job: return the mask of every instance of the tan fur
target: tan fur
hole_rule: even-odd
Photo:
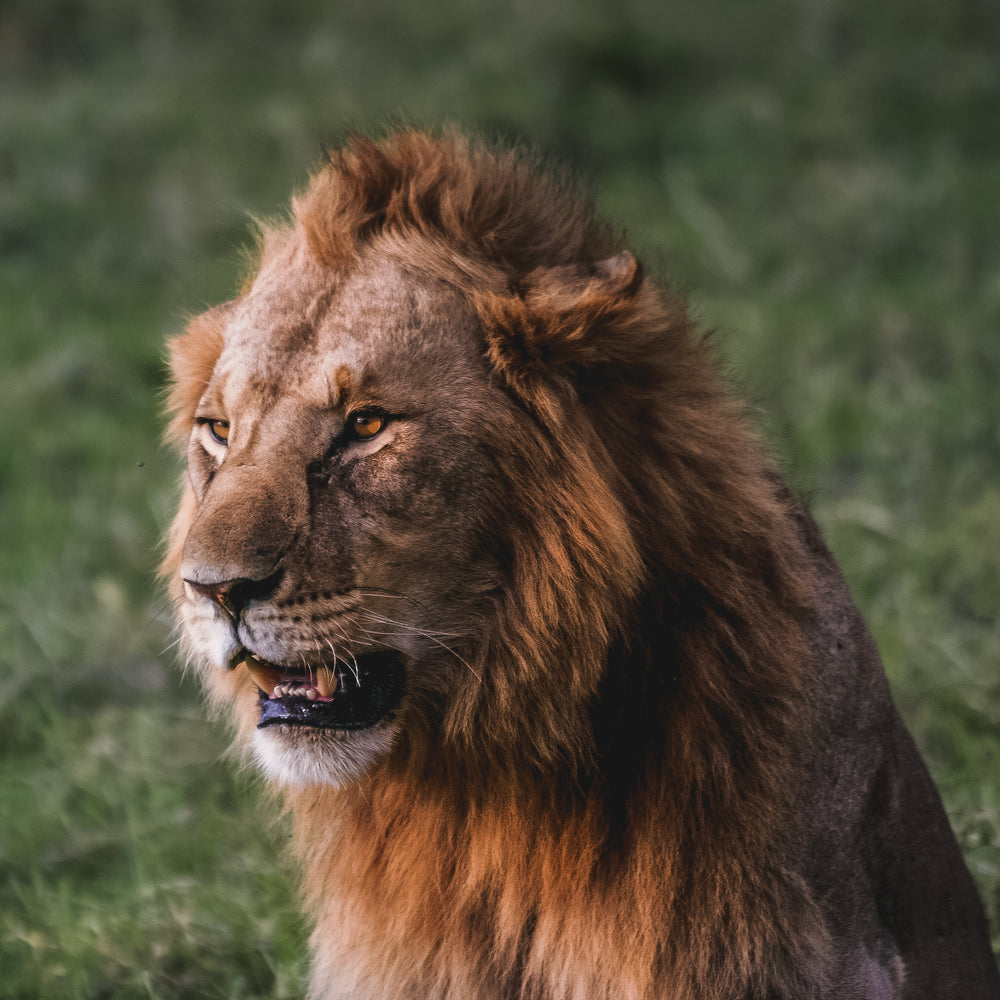
[[[226,460],[187,489],[165,567],[179,597],[181,560],[230,562],[259,538],[289,554],[271,612],[305,649],[307,625],[292,624],[295,599],[353,643],[366,618],[321,592],[385,582],[385,545],[411,603],[364,597],[379,613],[442,637],[413,647],[406,697],[397,718],[336,783],[296,780],[285,788],[312,914],[316,997],[413,999],[634,1000],[818,996],[828,973],[827,929],[805,884],[783,861],[810,740],[811,712],[804,690],[814,585],[794,510],[678,299],[660,293],[576,196],[513,153],[495,153],[461,138],[403,132],[380,144],[358,138],[321,170],[295,205],[295,223],[264,249],[259,275],[235,305],[196,319],[174,346],[174,437],[194,435],[194,462],[205,462],[192,421],[199,402],[211,398],[234,429]],[[359,545],[354,578],[336,563],[335,541],[312,541],[305,469],[322,454],[349,403],[378,404],[391,390],[422,416],[395,424],[392,441],[349,465],[365,494],[336,497],[339,532]],[[248,677],[219,661],[227,644],[214,609],[185,600],[189,650],[218,699],[233,702],[246,740],[253,738],[255,694]],[[336,740],[300,736],[320,768]],[[451,482],[483,487],[449,506]],[[287,740],[267,751],[287,764],[299,745]],[[421,320],[420,331],[406,330],[407,300]],[[426,474],[408,476],[417,461],[431,463]]]

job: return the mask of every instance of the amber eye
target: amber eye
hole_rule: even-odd
[[[224,445],[228,444],[230,432],[230,425],[228,421],[211,419],[205,421],[208,427],[211,437],[218,443]]]
[[[371,439],[381,432],[386,422],[385,417],[380,414],[367,412],[362,412],[350,417],[349,424],[352,435],[357,438],[363,440]]]

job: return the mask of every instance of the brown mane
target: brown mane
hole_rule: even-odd
[[[350,267],[361,246],[377,234],[418,235],[446,243],[453,253],[487,260],[504,269],[514,279],[537,268],[599,259],[615,251],[607,228],[595,221],[589,208],[562,180],[542,175],[521,153],[493,151],[462,136],[436,137],[409,130],[380,143],[358,135],[343,149],[331,153],[328,164],[314,177],[306,195],[294,201],[295,214],[305,228],[311,251],[320,261],[332,268]]]
[[[655,982],[674,981],[677,997],[751,995],[761,967],[791,995],[811,995],[822,977],[823,940],[797,884],[775,853],[796,789],[795,757],[808,738],[809,714],[801,691],[812,593],[794,508],[719,377],[708,347],[677,301],[663,298],[624,255],[607,275],[601,268],[621,247],[576,196],[514,153],[495,153],[463,139],[403,133],[379,144],[358,137],[316,176],[294,211],[314,256],[336,273],[376,247],[463,290],[477,306],[491,363],[532,418],[530,439],[496,456],[498,472],[517,489],[520,507],[497,527],[513,581],[502,600],[482,610],[488,640],[469,667],[481,682],[452,693],[435,724],[414,733],[364,792],[308,789],[289,793],[309,897],[320,921],[353,921],[385,940],[378,966],[356,969],[357,983],[403,983],[420,956],[427,994],[449,985],[456,995],[493,995],[481,983],[486,968],[499,996],[523,976],[525,996],[570,997],[580,981],[590,981],[590,997],[646,997]],[[615,956],[612,980],[602,970],[602,953]]]

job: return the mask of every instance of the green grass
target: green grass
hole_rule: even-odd
[[[393,121],[454,122],[488,135],[526,141],[587,174],[601,208],[628,230],[645,259],[691,291],[796,486],[814,498],[814,507],[880,645],[898,701],[929,761],[994,922],[1000,928],[1000,260],[1000,12],[980,1],[758,0],[513,3],[251,0],[199,4],[183,0],[9,0],[0,13],[0,959],[5,997],[286,997],[303,991],[305,929],[297,914],[282,819],[225,754],[226,732],[206,720],[193,684],[174,669],[168,607],[150,572],[171,510],[179,463],[159,447],[163,342],[189,314],[232,293],[251,214],[278,212],[321,154],[351,127],[376,130]]]

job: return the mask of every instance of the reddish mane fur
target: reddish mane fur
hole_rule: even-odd
[[[443,240],[453,253],[491,259],[514,275],[524,275],[536,268],[599,259],[611,252],[611,237],[565,184],[540,174],[518,153],[495,153],[458,136],[442,140],[419,132],[403,132],[380,144],[359,135],[344,149],[331,154],[329,164],[315,176],[305,197],[295,201],[295,213],[306,228],[311,250],[322,262],[334,268],[349,267],[362,244],[376,234],[387,232]]]
[[[515,155],[489,152],[466,141],[403,133],[380,145],[360,138],[331,160],[295,207],[313,253],[332,268],[344,268],[375,239],[431,248],[412,261],[459,285],[478,305],[492,363],[539,418],[539,432],[505,470],[523,491],[523,514],[505,527],[519,584],[507,605],[497,608],[488,681],[459,697],[444,721],[450,755],[414,746],[409,768],[382,774],[363,795],[308,791],[291,795],[309,896],[319,916],[319,962],[344,960],[322,954],[323,918],[364,922],[386,941],[379,977],[389,984],[427,953],[427,992],[451,982],[455,995],[481,995],[474,983],[486,963],[502,996],[505,983],[526,973],[528,996],[571,996],[582,969],[594,996],[604,996],[602,966],[613,955],[608,997],[643,997],[656,981],[675,981],[677,997],[724,996],[752,984],[752,966],[822,968],[802,952],[823,948],[795,884],[767,854],[785,820],[795,783],[794,756],[808,725],[799,674],[810,655],[802,631],[811,597],[793,514],[767,461],[722,388],[705,342],[695,333],[680,302],[665,300],[647,283],[611,292],[581,271],[576,295],[559,295],[574,271],[615,253],[620,246],[577,198]],[[336,873],[327,873],[328,851],[348,851]]]
[[[822,976],[824,940],[800,886],[774,855],[795,793],[796,755],[809,737],[809,711],[802,691],[812,587],[792,502],[723,386],[710,352],[678,301],[660,295],[623,256],[605,273],[594,265],[619,253],[621,244],[567,188],[515,154],[492,152],[463,139],[404,132],[378,144],[358,137],[329,161],[294,207],[312,254],[335,273],[348,271],[360,255],[385,251],[465,292],[481,317],[489,361],[532,419],[526,436],[496,458],[521,505],[496,531],[504,543],[513,583],[482,624],[490,639],[473,669],[482,680],[451,693],[438,727],[406,732],[406,745],[362,789],[289,791],[308,898],[318,920],[314,943],[319,967],[385,996],[608,998],[756,996],[762,968],[791,995],[813,995]],[[209,341],[190,335],[178,345],[179,385],[172,399],[183,419],[211,371]],[[324,947],[333,927],[347,925],[369,948],[357,957]]]

